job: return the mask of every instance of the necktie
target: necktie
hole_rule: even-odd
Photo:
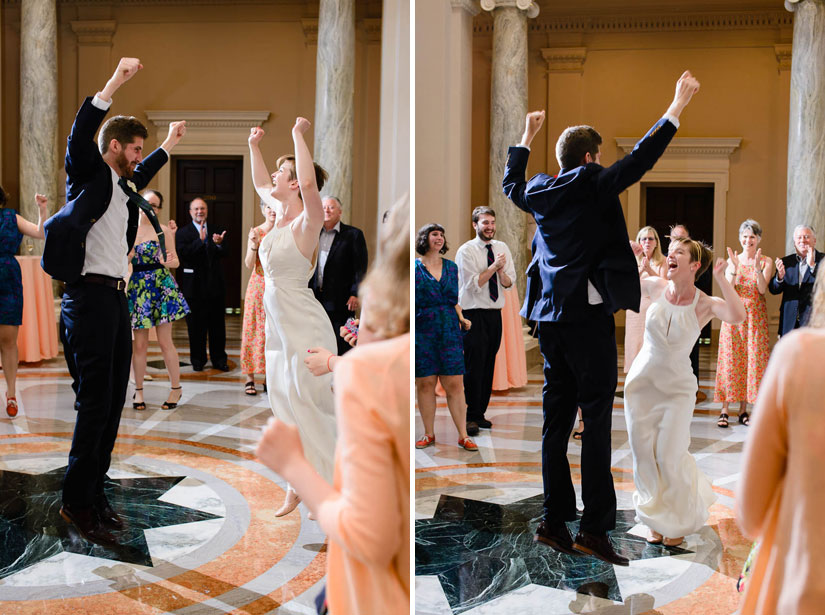
[[[498,288],[497,273],[494,273],[490,278],[488,282],[489,292],[490,299],[495,302],[498,298]],[[491,244],[486,244],[487,254],[487,258],[488,266],[493,264],[495,260]]]
[[[161,251],[165,261],[167,256],[164,233],[157,217],[151,205],[140,195],[130,187],[126,178],[122,177],[118,180],[118,184],[126,194],[130,202],[138,207],[145,213],[157,235]]]

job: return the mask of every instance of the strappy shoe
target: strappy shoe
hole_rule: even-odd
[[[171,387],[171,391],[181,391],[176,401],[173,402],[168,399],[161,405],[161,409],[166,410],[170,410],[175,409],[178,405],[182,396],[182,387],[180,386],[178,387]],[[170,395],[171,398],[171,392]]]
[[[244,392],[246,395],[253,396],[257,395],[257,392],[254,381],[249,380],[244,387]]]
[[[729,425],[729,415],[725,413],[721,413],[718,420],[717,421],[717,426],[721,428],[727,428]]]
[[[746,410],[745,412],[741,412],[738,417],[738,422],[743,425],[745,426],[749,426],[749,414]]]
[[[18,413],[18,405],[15,396],[6,396],[6,410],[7,414],[10,418],[14,418]]]
[[[142,411],[146,409],[146,406],[145,401],[137,402],[133,401],[133,409]],[[136,398],[136,393],[139,391],[143,391],[143,388],[136,388],[134,393],[133,394],[133,400],[137,399]]]

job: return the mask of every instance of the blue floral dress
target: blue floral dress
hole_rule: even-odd
[[[452,261],[442,258],[442,276],[437,281],[418,258],[415,262],[415,378],[437,375],[464,375],[463,343],[461,331],[455,306],[458,302],[458,272],[456,264]]]
[[[132,260],[133,271],[130,277],[127,290],[132,329],[147,329],[158,325],[175,321],[185,317],[191,311],[170,272],[159,261],[160,248],[157,241],[148,241],[135,246],[135,254]]]
[[[16,211],[12,209],[0,208],[0,325],[21,325],[22,321],[23,296],[21,270],[15,257],[23,236],[20,232],[17,225]]]

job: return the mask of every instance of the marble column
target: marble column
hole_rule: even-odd
[[[820,245],[825,239],[825,151],[821,143],[825,128],[825,81],[822,77],[825,72],[825,0],[786,0],[785,7],[794,14],[790,93],[786,232],[786,254],[794,251],[792,237],[794,227],[800,224],[812,225],[820,239]]]
[[[528,40],[527,33],[527,19],[538,14],[538,6],[530,0],[481,0],[482,9],[492,12],[494,20],[492,70],[491,101],[489,204],[497,213],[497,238],[508,244],[514,259],[519,293],[523,298],[525,286],[525,271],[529,256],[529,239],[527,235],[529,217],[510,202],[502,192],[502,182],[508,147],[519,142],[523,132],[527,105]]]
[[[19,193],[20,213],[29,220],[37,222],[38,212],[34,199],[35,191],[44,194],[49,198],[51,212],[56,209],[57,165],[56,149],[57,145],[57,20],[55,0],[28,0],[21,4],[21,72],[20,103],[20,160]],[[26,240],[26,252],[42,254],[42,242],[38,240]]]
[[[316,91],[314,159],[329,172],[329,178],[321,193],[338,197],[344,205],[343,220],[349,223],[352,207],[356,205],[351,202],[352,186],[352,162],[354,106],[355,22],[355,0],[321,0],[319,9],[316,72]]]

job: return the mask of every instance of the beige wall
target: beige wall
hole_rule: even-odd
[[[752,216],[764,227],[763,252],[771,257],[781,256],[784,250],[789,71],[780,69],[773,45],[791,42],[789,25],[774,22],[762,27],[741,26],[688,30],[635,27],[608,33],[582,31],[557,33],[541,26],[541,17],[531,24],[529,39],[529,109],[548,109],[547,128],[534,140],[528,173],[558,171],[554,150],[556,136],[568,125],[586,123],[598,128],[603,138],[601,163],[608,166],[618,158],[615,137],[641,137],[664,112],[672,98],[675,81],[684,69],[691,69],[702,83],[702,89],[683,115],[678,137],[742,137],[742,144],[730,157],[730,183],[723,237],[716,240],[717,255],[723,255],[725,246],[738,247],[737,230],[742,220]],[[473,206],[484,202],[488,191],[490,104],[490,77],[492,37],[486,30],[492,20],[484,12],[475,18],[476,35],[473,41],[473,85],[471,193]],[[588,50],[581,72],[549,73],[541,50],[554,47],[584,47]],[[769,297],[769,312],[778,313],[778,300]],[[529,237],[521,249],[529,251]],[[469,219],[470,206],[461,214]],[[629,229],[631,236],[639,229]]]
[[[66,139],[79,103],[104,85],[121,56],[138,56],[146,68],[115,95],[111,113],[134,114],[151,129],[146,149],[157,147],[154,128],[147,120],[146,110],[265,110],[271,112],[263,127],[267,134],[261,148],[270,167],[278,155],[292,151],[291,128],[298,114],[312,119],[315,107],[315,66],[318,2],[314,1],[275,1],[270,4],[233,2],[220,5],[180,1],[158,4],[90,6],[61,1],[58,16],[59,161],[63,160]],[[380,0],[356,3],[356,78],[353,160],[353,197],[352,224],[364,229],[372,253],[377,218],[378,116],[380,89]],[[4,5],[2,25],[3,98],[2,175],[5,187],[16,194],[18,179],[18,109],[19,83],[19,5]],[[71,21],[112,20],[117,24],[109,46],[80,45]],[[259,209],[254,206],[254,221],[263,221]],[[175,207],[164,208],[165,215]]]

